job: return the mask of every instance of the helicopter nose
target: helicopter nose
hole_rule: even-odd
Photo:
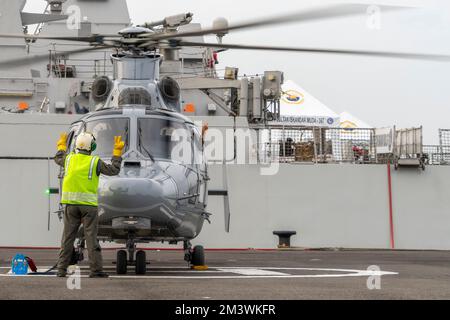
[[[159,208],[162,203],[163,205],[163,189],[160,183],[150,179],[136,178],[117,178],[104,180],[99,187],[99,206],[105,209],[112,214],[118,214],[122,215],[127,214],[138,214],[150,211],[155,208]]]

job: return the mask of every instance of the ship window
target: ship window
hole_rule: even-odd
[[[112,155],[114,143],[114,136],[122,136],[122,139],[125,143],[125,153],[128,149],[129,133],[129,118],[109,118],[107,119],[95,120],[87,122],[85,127],[85,131],[91,133],[95,136],[97,145],[97,149],[93,153],[93,155],[97,155],[101,157],[111,157]]]
[[[171,120],[170,119],[150,118],[144,118],[138,120],[138,149],[142,154],[151,158],[169,159],[175,161],[187,164],[192,163],[192,134],[185,123]]]
[[[118,101],[119,106],[128,105],[145,105],[150,106],[151,104],[151,96],[149,92],[145,89],[143,88],[127,88],[123,90],[122,90],[119,96],[119,103]]]

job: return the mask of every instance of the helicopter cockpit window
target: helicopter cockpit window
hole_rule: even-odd
[[[125,143],[125,153],[128,149],[129,133],[129,118],[110,118],[108,119],[95,120],[87,122],[85,127],[85,131],[92,133],[96,137],[97,149],[93,153],[93,155],[97,155],[101,157],[111,157],[112,155],[114,143],[114,136],[122,136],[122,139]]]
[[[143,88],[127,88],[123,90],[122,90],[119,96],[119,103],[118,101],[119,106],[128,105],[145,105],[150,106],[151,104],[151,96],[149,92]]]
[[[138,150],[144,155],[156,159],[168,159],[181,162],[188,164],[192,163],[192,132],[188,128],[185,123],[166,119],[148,118],[138,120]]]
[[[78,124],[73,125],[70,130],[68,135],[67,142],[68,149],[71,151],[74,150],[76,138],[80,129],[82,124],[80,123],[76,123]]]

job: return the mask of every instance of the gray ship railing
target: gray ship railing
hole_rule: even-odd
[[[424,145],[423,149],[423,153],[426,157],[426,164],[431,165],[450,165],[450,146],[432,145]]]
[[[341,163],[364,164],[380,164],[393,163],[400,158],[418,158],[423,159],[426,165],[450,165],[450,129],[439,129],[439,145],[423,145],[421,139],[413,143],[403,137],[405,133],[421,136],[421,128],[402,129],[396,131],[394,144],[391,153],[383,153],[377,149],[376,136],[376,129],[371,128],[367,129],[361,128],[352,129],[336,128],[316,128],[272,126],[265,131],[264,137],[259,145],[259,162],[264,163],[278,162],[283,163],[309,164],[313,163]]]
[[[282,163],[345,163],[364,164],[377,163],[377,156],[375,138],[375,129],[314,128],[273,127],[267,131],[268,138],[266,142],[262,142],[260,146],[260,157],[261,161],[266,163],[276,161]]]
[[[91,78],[103,75],[111,75],[113,71],[113,68],[110,57],[111,53],[110,51],[97,51],[95,57],[83,58],[80,54],[80,58],[68,58],[64,57],[64,51],[54,50],[50,50],[49,55],[49,63],[47,66],[47,71],[57,78]]]

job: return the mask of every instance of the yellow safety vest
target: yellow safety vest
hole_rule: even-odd
[[[63,182],[61,203],[64,204],[75,205],[98,206],[98,193],[99,177],[97,174],[97,169],[99,157],[87,155],[79,153],[71,153],[66,157],[65,164],[65,174]]]

